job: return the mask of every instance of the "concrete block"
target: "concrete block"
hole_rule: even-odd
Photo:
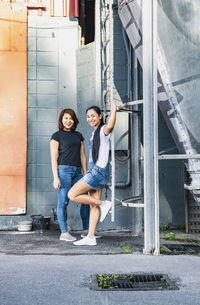
[[[53,184],[53,176],[49,178],[37,178],[36,183],[36,187],[37,191],[44,192],[50,192],[54,191]]]
[[[37,107],[40,108],[55,108],[56,110],[57,106],[57,95],[37,95]]]
[[[28,94],[28,107],[36,107],[37,105],[36,99],[36,95],[34,94]]]
[[[27,156],[27,163],[30,164],[36,164],[37,162],[37,151],[36,150],[32,150],[28,149]]]
[[[37,26],[37,20],[38,18],[34,16],[28,16],[28,28],[36,28]]]
[[[51,38],[56,38],[57,36],[57,31],[59,30],[55,29],[44,28],[42,29],[38,29],[37,32],[37,37],[41,37],[44,38],[42,37]]]
[[[38,66],[37,69],[37,76],[38,80],[57,80],[57,73],[58,75],[57,67]]]
[[[37,41],[37,51],[56,51],[58,44],[57,46],[57,42],[55,38],[38,38]]]
[[[28,138],[28,150],[32,150],[36,149],[36,137],[34,136],[29,135]]]
[[[80,89],[85,90],[87,88],[88,90],[89,84],[89,78],[86,76],[84,75],[80,78],[79,76],[79,89],[82,90]],[[93,84],[94,86],[94,81]]]
[[[36,177],[36,164],[28,164],[27,169],[27,178],[31,178],[34,177],[32,178]]]
[[[57,52],[37,52],[37,63],[38,65],[47,66],[56,66],[58,61],[58,57]]]
[[[32,37],[36,37],[36,28],[32,28],[31,29],[30,24],[28,24],[28,38]]]
[[[56,129],[57,131],[57,123],[41,122],[37,122],[38,128],[38,134],[36,135],[44,136],[48,136],[50,137],[55,131]]]
[[[72,92],[69,91],[68,96],[66,93],[65,95],[59,94],[58,99],[58,106],[61,110],[62,107],[62,109],[67,108],[71,108],[75,110],[76,112],[76,95]]]
[[[36,177],[39,178],[48,178],[52,176],[52,172],[51,167],[49,164],[37,164],[37,170]]]
[[[28,80],[28,94],[36,94],[36,81],[34,80]]]
[[[38,135],[38,127],[36,122],[29,122],[28,120],[28,136],[34,136]]]
[[[47,165],[51,164],[50,153],[50,145],[48,145],[48,149],[46,150],[37,150],[37,159],[38,163],[43,164],[49,164]],[[49,142],[48,144],[50,144]]]
[[[57,82],[55,81],[37,81],[37,93],[42,94],[56,94],[57,92]]]
[[[88,99],[92,101],[96,100],[95,99],[95,88],[93,87],[92,89],[91,87],[88,95]]]
[[[36,52],[34,51],[29,51],[28,54],[28,66],[35,66],[36,64]]]
[[[50,192],[43,192],[37,193],[39,198],[38,199],[41,203],[41,205],[50,206],[53,204],[53,206],[57,204],[57,195],[56,191],[52,191]],[[51,208],[48,213],[48,215],[51,215]]]
[[[36,183],[37,179],[35,178],[30,178],[32,179],[28,178],[27,181],[27,196],[29,192],[35,192],[36,190]],[[28,200],[28,195],[27,197],[27,202]]]
[[[37,110],[37,119],[38,123],[39,121],[44,122],[57,122],[57,110],[55,109],[39,109],[41,110]]]
[[[28,51],[36,51],[36,38],[34,37],[28,37]]]
[[[31,207],[35,207],[36,206],[35,202],[36,204],[36,194],[33,190],[33,193],[32,191],[28,191],[27,194],[27,213],[28,211],[29,215],[38,214],[36,213],[29,213],[29,211]],[[29,179],[28,180],[29,182]]]
[[[64,49],[69,50],[67,49],[76,50],[78,47],[78,26],[73,28],[72,27],[68,29],[60,29],[58,33],[59,47],[60,50]],[[70,49],[69,46],[69,40],[70,42]]]
[[[37,115],[36,110],[37,109],[31,108],[29,108],[28,111],[28,122],[34,122],[37,120],[36,113]]]
[[[36,137],[36,148],[39,150],[43,150],[47,151],[49,150],[51,135],[49,136],[42,136],[42,137],[40,136]],[[52,133],[52,134],[57,131],[56,126],[54,130]]]
[[[29,80],[33,80],[36,79],[36,66],[29,66],[28,69],[28,78]]]

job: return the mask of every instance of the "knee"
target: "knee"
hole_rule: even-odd
[[[67,195],[70,200],[73,201],[74,201],[75,197],[72,191],[71,190],[67,193],[69,194]]]

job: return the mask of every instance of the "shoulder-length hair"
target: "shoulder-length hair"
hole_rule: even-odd
[[[64,114],[67,113],[72,117],[72,119],[74,122],[73,126],[71,128],[72,131],[76,130],[77,126],[79,122],[75,112],[73,112],[75,111],[69,108],[66,109],[64,109],[60,112],[58,122],[58,126],[59,130],[64,130],[64,127],[62,121]]]
[[[98,159],[99,154],[100,142],[100,130],[101,128],[104,124],[103,118],[102,117],[99,125],[97,129],[95,130],[93,140],[92,154],[93,162],[96,163]],[[89,107],[86,111],[86,115],[88,111],[92,109],[100,116],[101,115],[101,111],[99,107],[97,106],[93,106]]]

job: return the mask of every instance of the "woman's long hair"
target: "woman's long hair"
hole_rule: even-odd
[[[95,129],[93,140],[92,155],[93,161],[95,164],[98,159],[100,143],[100,130],[101,128],[104,124],[103,118],[101,118],[101,120],[100,124],[96,130]],[[89,107],[86,111],[86,115],[88,111],[92,109],[100,116],[101,115],[101,111],[99,107],[97,106],[93,106]]]

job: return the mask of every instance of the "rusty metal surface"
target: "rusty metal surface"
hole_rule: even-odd
[[[0,2],[0,91],[0,178],[0,215],[24,214],[26,210],[26,170],[27,148],[27,10],[25,5],[16,3],[11,4]]]

